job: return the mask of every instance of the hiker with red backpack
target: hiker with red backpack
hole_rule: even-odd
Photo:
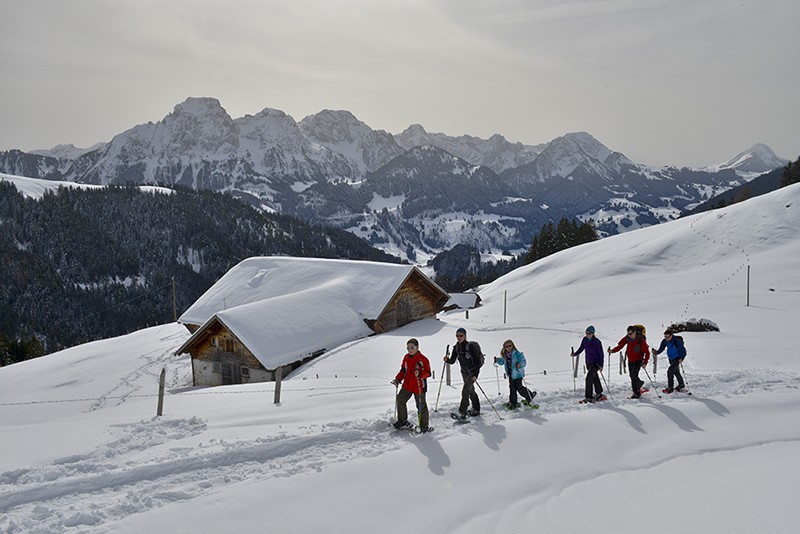
[[[639,377],[639,372],[641,368],[646,366],[649,360],[650,352],[644,333],[644,328],[640,325],[632,325],[627,327],[627,335],[620,340],[616,347],[607,349],[609,354],[618,352],[625,346],[632,391],[631,398],[639,398],[642,393],[642,387],[645,383]]]
[[[664,337],[658,349],[653,349],[651,353],[655,356],[662,353],[666,349],[669,362],[669,367],[667,373],[668,383],[668,387],[661,392],[669,394],[675,391],[681,392],[685,390],[685,383],[680,371],[681,364],[687,353],[682,337],[675,334],[671,328],[664,331]],[[678,386],[673,388],[675,378],[677,378]]]

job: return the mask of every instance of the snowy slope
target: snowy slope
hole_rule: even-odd
[[[796,532],[800,442],[798,419],[800,364],[791,343],[800,307],[800,244],[795,235],[800,219],[800,184],[723,209],[647,228],[569,250],[515,271],[481,290],[482,308],[447,314],[339,347],[284,381],[280,405],[273,404],[274,383],[192,389],[189,360],[170,355],[189,335],[178,325],[161,326],[0,369],[0,424],[4,441],[0,464],[0,531],[7,532],[312,532],[569,532]],[[482,397],[483,415],[466,425],[456,425],[445,415],[458,404],[460,380],[456,365],[453,386],[443,386],[432,420],[436,432],[419,436],[388,431],[394,388],[388,383],[398,369],[407,337],[417,337],[439,377],[444,350],[459,325],[492,356],[509,336],[529,358],[527,384],[538,391],[539,411],[503,412],[501,422]],[[684,333],[689,353],[684,369],[693,397],[646,394],[642,400],[627,400],[628,377],[619,375],[615,357],[605,365],[612,401],[592,406],[579,406],[580,378],[574,392],[569,348],[578,344],[585,325],[594,323],[605,346],[617,342],[630,322],[644,322],[652,342],[659,340],[663,325],[683,317],[705,317],[720,325],[720,333]],[[507,398],[507,387],[489,364],[478,382],[496,406]],[[154,419],[158,373],[167,369],[165,416]],[[428,400],[433,411],[440,383],[431,379]],[[751,267],[750,306],[746,306],[746,267]],[[652,378],[661,386],[665,381],[662,361]]]
[[[30,178],[0,173],[0,181],[12,183],[24,196],[35,198],[41,198],[48,190],[53,192],[62,187],[70,188],[93,189],[104,187],[103,186],[63,181],[58,181]],[[154,193],[155,192],[170,194],[174,193],[174,190],[162,187],[154,186],[138,186],[142,191]]]

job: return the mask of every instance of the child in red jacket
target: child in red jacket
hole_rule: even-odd
[[[639,377],[639,371],[642,367],[646,366],[649,360],[649,348],[647,344],[646,339],[642,332],[633,326],[628,326],[627,331],[627,335],[620,340],[616,347],[608,349],[609,354],[618,352],[625,346],[633,395],[630,398],[639,398],[641,395],[641,387],[645,384]]]
[[[426,379],[431,376],[431,370],[428,358],[419,351],[418,339],[412,338],[407,341],[407,353],[404,357],[399,371],[392,383],[396,386],[402,383],[402,387],[396,397],[397,413],[398,417],[393,426],[398,429],[412,427],[414,426],[408,422],[407,403],[413,394],[418,410],[418,420],[420,432],[427,432],[432,429],[429,426],[429,414],[425,396],[427,389]]]

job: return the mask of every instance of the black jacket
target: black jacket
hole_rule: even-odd
[[[482,355],[478,342],[465,341],[455,344],[451,356],[448,360],[448,363],[453,364],[458,360],[461,368],[462,375],[473,377],[477,377],[480,371]]]

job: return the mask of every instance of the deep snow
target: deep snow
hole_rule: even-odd
[[[793,341],[800,310],[800,239],[800,184],[731,207],[616,236],[574,248],[515,271],[480,290],[484,306],[469,313],[454,312],[339,347],[290,376],[282,385],[282,403],[273,405],[274,383],[192,389],[190,361],[172,354],[190,335],[182,326],[171,324],[69,349],[49,356],[0,369],[0,528],[4,532],[349,532],[504,532],[528,529],[540,532],[796,532],[800,442],[800,363]],[[437,412],[433,412],[440,383],[432,379],[428,396],[435,433],[417,436],[390,430],[395,389],[388,383],[399,367],[407,337],[417,337],[439,378],[443,353],[460,325],[492,356],[509,336],[529,359],[527,382],[537,392],[541,409],[502,413],[501,422],[482,396],[483,415],[466,425],[454,425],[446,414],[458,404],[460,383],[457,364],[453,370],[453,386],[442,386]],[[628,400],[629,377],[619,375],[616,354],[604,369],[613,398],[604,404],[582,406],[580,376],[574,392],[569,349],[578,345],[585,326],[594,324],[605,347],[617,343],[629,323],[644,323],[654,345],[669,322],[693,317],[710,319],[720,326],[720,333],[687,333],[686,380],[694,396],[646,394],[642,400]],[[479,382],[497,408],[507,399],[507,386],[488,363]],[[168,393],[163,417],[155,418],[158,374],[167,368]],[[663,388],[665,365],[662,357],[653,379]],[[751,272],[749,307],[746,294],[748,265]]]

